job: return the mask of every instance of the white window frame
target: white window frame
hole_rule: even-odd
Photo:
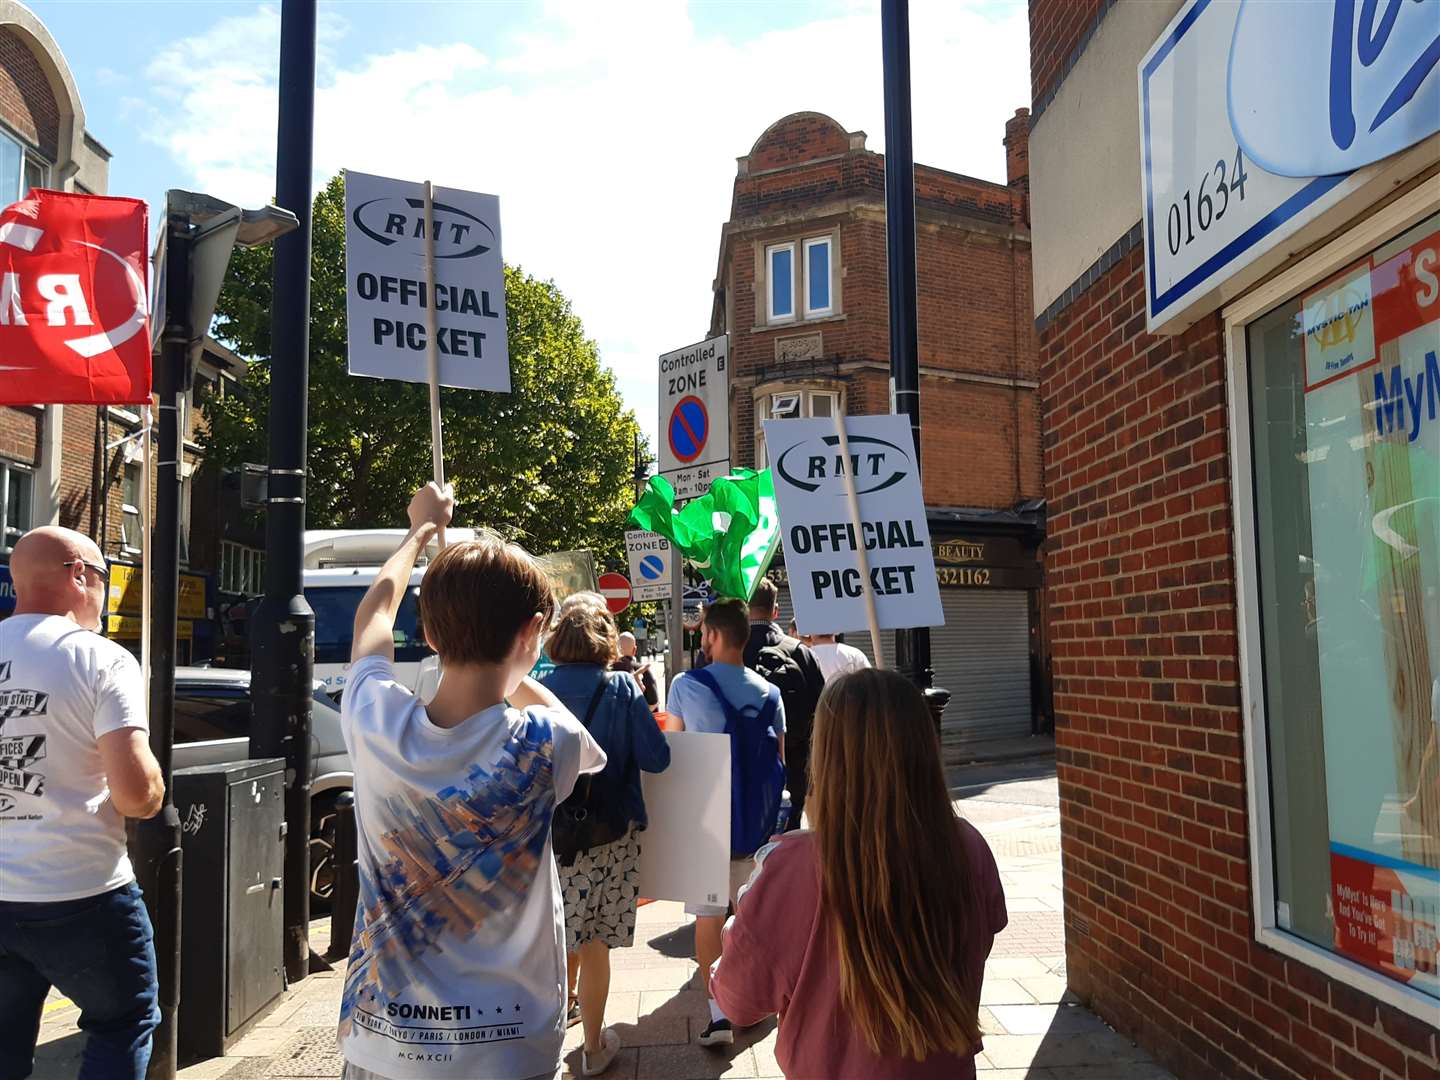
[[[9,475],[11,471],[29,476],[29,505],[22,516],[19,536],[34,526],[35,471],[32,467],[7,459],[0,458],[0,553],[9,554],[13,547],[10,537],[9,514]]]
[[[801,269],[797,264],[795,242],[777,243],[765,247],[765,287],[767,322],[773,324],[787,324],[797,321],[796,288],[797,282],[801,276]],[[777,314],[774,309],[774,256],[781,251],[789,252],[791,269],[790,276],[790,311],[785,314]]]
[[[19,190],[14,193],[0,193],[5,196],[5,204],[23,199],[33,186],[48,186],[51,164],[43,157],[24,139],[7,127],[0,126],[0,136],[12,142],[19,148],[21,155],[19,178]],[[39,166],[40,184],[27,187],[26,180],[27,165]]]
[[[143,545],[143,518],[140,507],[124,500],[127,493],[130,468],[135,468],[137,475],[137,490],[139,499],[144,497],[144,479],[140,472],[145,466],[143,460],[131,461],[127,460],[122,464],[121,485],[122,500],[121,531],[121,551],[128,556],[139,555],[142,551],[141,545],[130,545],[129,525],[133,520],[136,537]]]
[[[220,589],[225,592],[247,596],[260,595],[264,589],[265,552],[251,546],[228,540],[220,540]]]
[[[1252,465],[1252,435],[1245,326],[1267,312],[1344,268],[1394,237],[1440,211],[1440,177],[1431,177],[1405,196],[1380,209],[1314,254],[1243,296],[1223,311],[1226,339],[1227,408],[1230,433],[1231,486],[1233,501],[1237,618],[1248,806],[1253,919],[1256,942],[1312,967],[1331,978],[1430,1024],[1437,1009],[1436,999],[1293,934],[1277,925],[1271,795],[1260,612],[1259,574]]]
[[[776,398],[799,397],[799,412],[794,418],[814,418],[814,402],[822,397],[831,401],[831,412],[828,418],[844,411],[846,398],[844,387],[821,387],[810,385],[798,384],[767,387],[754,398],[755,436],[755,460],[757,468],[764,468],[767,464],[763,425],[765,421],[774,417],[772,411]]]
[[[806,319],[827,316],[834,312],[834,251],[833,236],[827,235],[808,238],[803,241],[804,260],[803,290],[804,308]],[[827,271],[826,292],[828,302],[826,306],[813,308],[810,305],[810,255],[811,249],[823,245],[827,250]]]

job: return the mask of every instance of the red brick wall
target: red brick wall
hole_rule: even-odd
[[[1062,80],[1070,60],[1101,13],[1110,7],[1114,0],[1030,0],[1029,6],[1032,100],[1039,104],[1052,93]]]
[[[25,38],[8,28],[0,28],[0,119],[41,150],[54,163],[58,155],[59,111],[50,82]]]
[[[1254,942],[1238,669],[1222,326],[1216,314],[1178,338],[1155,338],[1144,333],[1142,251],[1137,248],[1053,321],[1040,337],[1048,527],[1047,563],[1070,985],[1105,1017],[1186,1078],[1438,1080],[1436,1030]]]
[[[40,445],[42,414],[37,411],[8,407],[0,407],[0,454],[13,460],[32,466],[38,465],[40,458]]]

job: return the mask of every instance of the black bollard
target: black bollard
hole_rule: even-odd
[[[335,832],[333,858],[334,885],[331,896],[331,941],[327,956],[332,960],[347,956],[350,950],[358,901],[358,858],[354,793],[346,790],[337,797],[335,808]]]

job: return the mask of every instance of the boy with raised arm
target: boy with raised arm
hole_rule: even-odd
[[[420,589],[426,638],[441,660],[446,675],[428,707],[397,682],[392,668],[394,620],[418,556],[451,519],[454,494],[431,483],[416,493],[409,507],[410,531],[368,591],[356,614],[350,675],[342,705],[342,727],[354,768],[360,900],[341,1007],[339,1034],[348,1078],[551,1078],[560,1074],[566,982],[563,909],[550,842],[552,811],[571,791],[579,774],[601,770],[606,756],[580,723],[545,689],[525,676],[537,659],[554,607],[549,580],[523,549],[490,537],[446,546],[428,566]]]

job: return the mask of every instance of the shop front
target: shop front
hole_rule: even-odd
[[[948,757],[962,756],[968,747],[987,740],[1027,736],[1038,730],[1046,708],[1042,677],[1039,597],[1043,577],[1035,530],[992,535],[977,528],[966,536],[944,535],[939,530],[955,527],[948,519],[931,515],[932,546],[945,623],[930,630],[933,684],[951,692],[942,721],[942,745]],[[784,563],[779,555],[768,575],[779,584],[782,625],[788,624],[792,612]],[[843,639],[874,659],[868,632],[851,632]],[[893,649],[893,634],[885,633],[887,649]]]
[[[177,664],[184,665],[196,663],[213,656],[214,626],[208,600],[208,578],[203,575],[182,572],[179,577],[177,640]],[[106,636],[118,642],[134,653],[139,654],[143,628],[142,603],[143,568],[134,564],[111,563],[110,588],[106,616]]]

